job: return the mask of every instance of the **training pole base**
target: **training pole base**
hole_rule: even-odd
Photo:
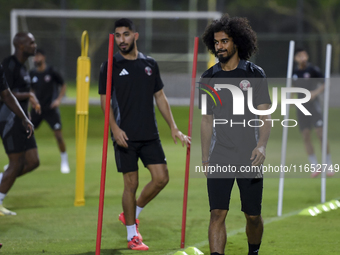
[[[74,206],[84,206],[85,204],[85,200],[84,199],[82,200],[78,200],[74,202]]]

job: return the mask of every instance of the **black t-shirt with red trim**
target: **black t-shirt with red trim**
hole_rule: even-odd
[[[57,72],[52,66],[48,66],[42,73],[34,69],[30,71],[30,75],[32,83],[31,85],[38,100],[43,110],[45,109],[49,110],[52,102],[58,97],[59,93],[59,88],[64,84],[64,80],[59,72]]]
[[[320,69],[318,67],[308,63],[308,64],[305,69],[295,69],[293,72],[292,81],[293,79],[293,86],[296,87],[307,89],[307,90],[312,91],[318,88],[318,85],[324,83],[324,76]],[[308,109],[315,108],[320,109],[321,112],[320,103],[318,97],[317,97],[313,100],[311,100],[304,104],[304,106]],[[298,98],[303,98],[306,96],[302,93],[297,93]]]
[[[113,60],[112,87],[112,106],[117,125],[126,133],[130,141],[142,141],[151,140],[159,138],[155,115],[153,98],[154,94],[164,87],[160,74],[157,62],[153,59],[139,52],[136,60],[127,60],[119,52],[114,55]],[[99,78],[99,94],[106,95],[107,65],[107,61],[102,63]]]

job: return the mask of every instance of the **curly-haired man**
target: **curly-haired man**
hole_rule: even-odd
[[[263,221],[261,215],[261,210],[263,183],[261,167],[265,159],[265,151],[271,128],[270,118],[268,114],[257,116],[247,108],[248,96],[252,96],[253,107],[257,110],[268,110],[271,104],[265,73],[261,68],[251,62],[247,61],[257,50],[256,34],[251,28],[247,19],[236,17],[231,18],[226,14],[218,20],[214,20],[206,29],[203,35],[203,40],[209,51],[219,59],[218,63],[203,73],[200,84],[218,94],[221,103],[217,104],[208,95],[205,102],[202,101],[200,106],[205,109],[201,123],[202,164],[208,169],[217,165],[225,169],[233,169],[227,174],[207,173],[207,184],[210,208],[209,242],[211,255],[224,254],[226,242],[226,233],[225,220],[229,209],[230,195],[235,179],[239,187],[242,209],[246,218],[246,232],[248,239],[249,254],[258,254],[263,232]],[[234,102],[240,102],[243,96],[244,113],[240,116],[233,113]],[[243,169],[258,169],[253,173],[244,173]],[[225,84],[225,87],[221,89],[221,84]],[[248,90],[252,91],[251,95]]]

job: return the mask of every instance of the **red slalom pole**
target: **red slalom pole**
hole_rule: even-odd
[[[112,79],[113,61],[114,39],[114,35],[110,33],[109,37],[108,60],[106,91],[105,119],[104,125],[103,148],[102,159],[101,176],[100,193],[99,202],[98,221],[97,228],[96,255],[100,255],[101,245],[102,226],[103,220],[103,211],[104,201],[105,185],[106,177],[107,157],[108,138],[109,126],[109,120],[111,95]]]
[[[191,137],[192,133],[192,122],[193,118],[194,102],[195,87],[197,68],[197,57],[198,53],[199,37],[195,37],[194,46],[193,66],[192,71],[191,87],[190,100],[189,121],[188,126],[188,136]],[[187,209],[188,186],[189,184],[189,177],[190,155],[190,149],[191,145],[190,144],[187,148],[186,161],[185,178],[184,187],[183,208],[182,219],[181,242],[181,248],[184,248],[185,244],[186,219]]]

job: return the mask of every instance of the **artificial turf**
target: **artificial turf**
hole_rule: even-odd
[[[60,174],[60,158],[56,143],[51,131],[45,122],[36,132],[36,137],[41,163],[40,167],[32,173],[18,179],[6,198],[4,205],[19,215],[0,218],[0,241],[3,245],[0,254],[94,254],[95,250],[102,149],[103,117],[99,106],[91,106],[89,114],[89,130],[86,161],[85,193],[86,205],[82,207],[74,207],[75,179],[75,153],[74,124],[75,110],[74,106],[62,106],[63,133],[66,141],[71,169],[71,173],[67,175]],[[266,225],[260,254],[339,254],[339,243],[340,209],[322,214],[315,217],[297,215],[297,211],[320,202],[320,179],[309,179],[307,175],[302,178],[287,178],[285,182],[283,217],[276,218],[278,178],[264,178],[263,215]],[[168,186],[144,209],[140,216],[140,230],[146,243],[151,249],[143,254],[171,254],[179,250],[180,240],[185,158],[186,149],[174,144],[170,136],[169,128],[156,110],[162,143],[167,157],[170,179]],[[112,146],[109,141],[108,159],[101,254],[128,254],[143,253],[126,249],[126,229],[118,220],[118,214],[122,211],[121,200],[123,186],[121,174],[116,173]],[[196,246],[206,254],[209,254],[207,235],[209,219],[209,210],[205,178],[190,178],[186,236],[186,246]],[[238,189],[234,188],[232,195],[230,210],[226,223],[229,235],[226,254],[247,254],[247,243],[244,228],[245,220],[240,208]],[[303,149],[302,139],[296,129],[292,129],[289,134],[287,161],[294,164],[307,163],[307,157]],[[267,151],[267,163],[280,164],[281,138],[281,127],[273,128]],[[340,114],[340,109],[331,109],[330,114],[330,134],[333,163],[339,163],[340,141],[335,124]],[[187,132],[188,107],[172,107],[177,124],[183,132]],[[327,200],[340,197],[339,180],[336,176],[327,180]],[[150,180],[149,172],[140,165],[140,188]],[[7,164],[7,157],[1,147],[0,166]],[[197,137],[193,137],[193,147],[198,145]],[[318,156],[321,150],[317,149]]]

